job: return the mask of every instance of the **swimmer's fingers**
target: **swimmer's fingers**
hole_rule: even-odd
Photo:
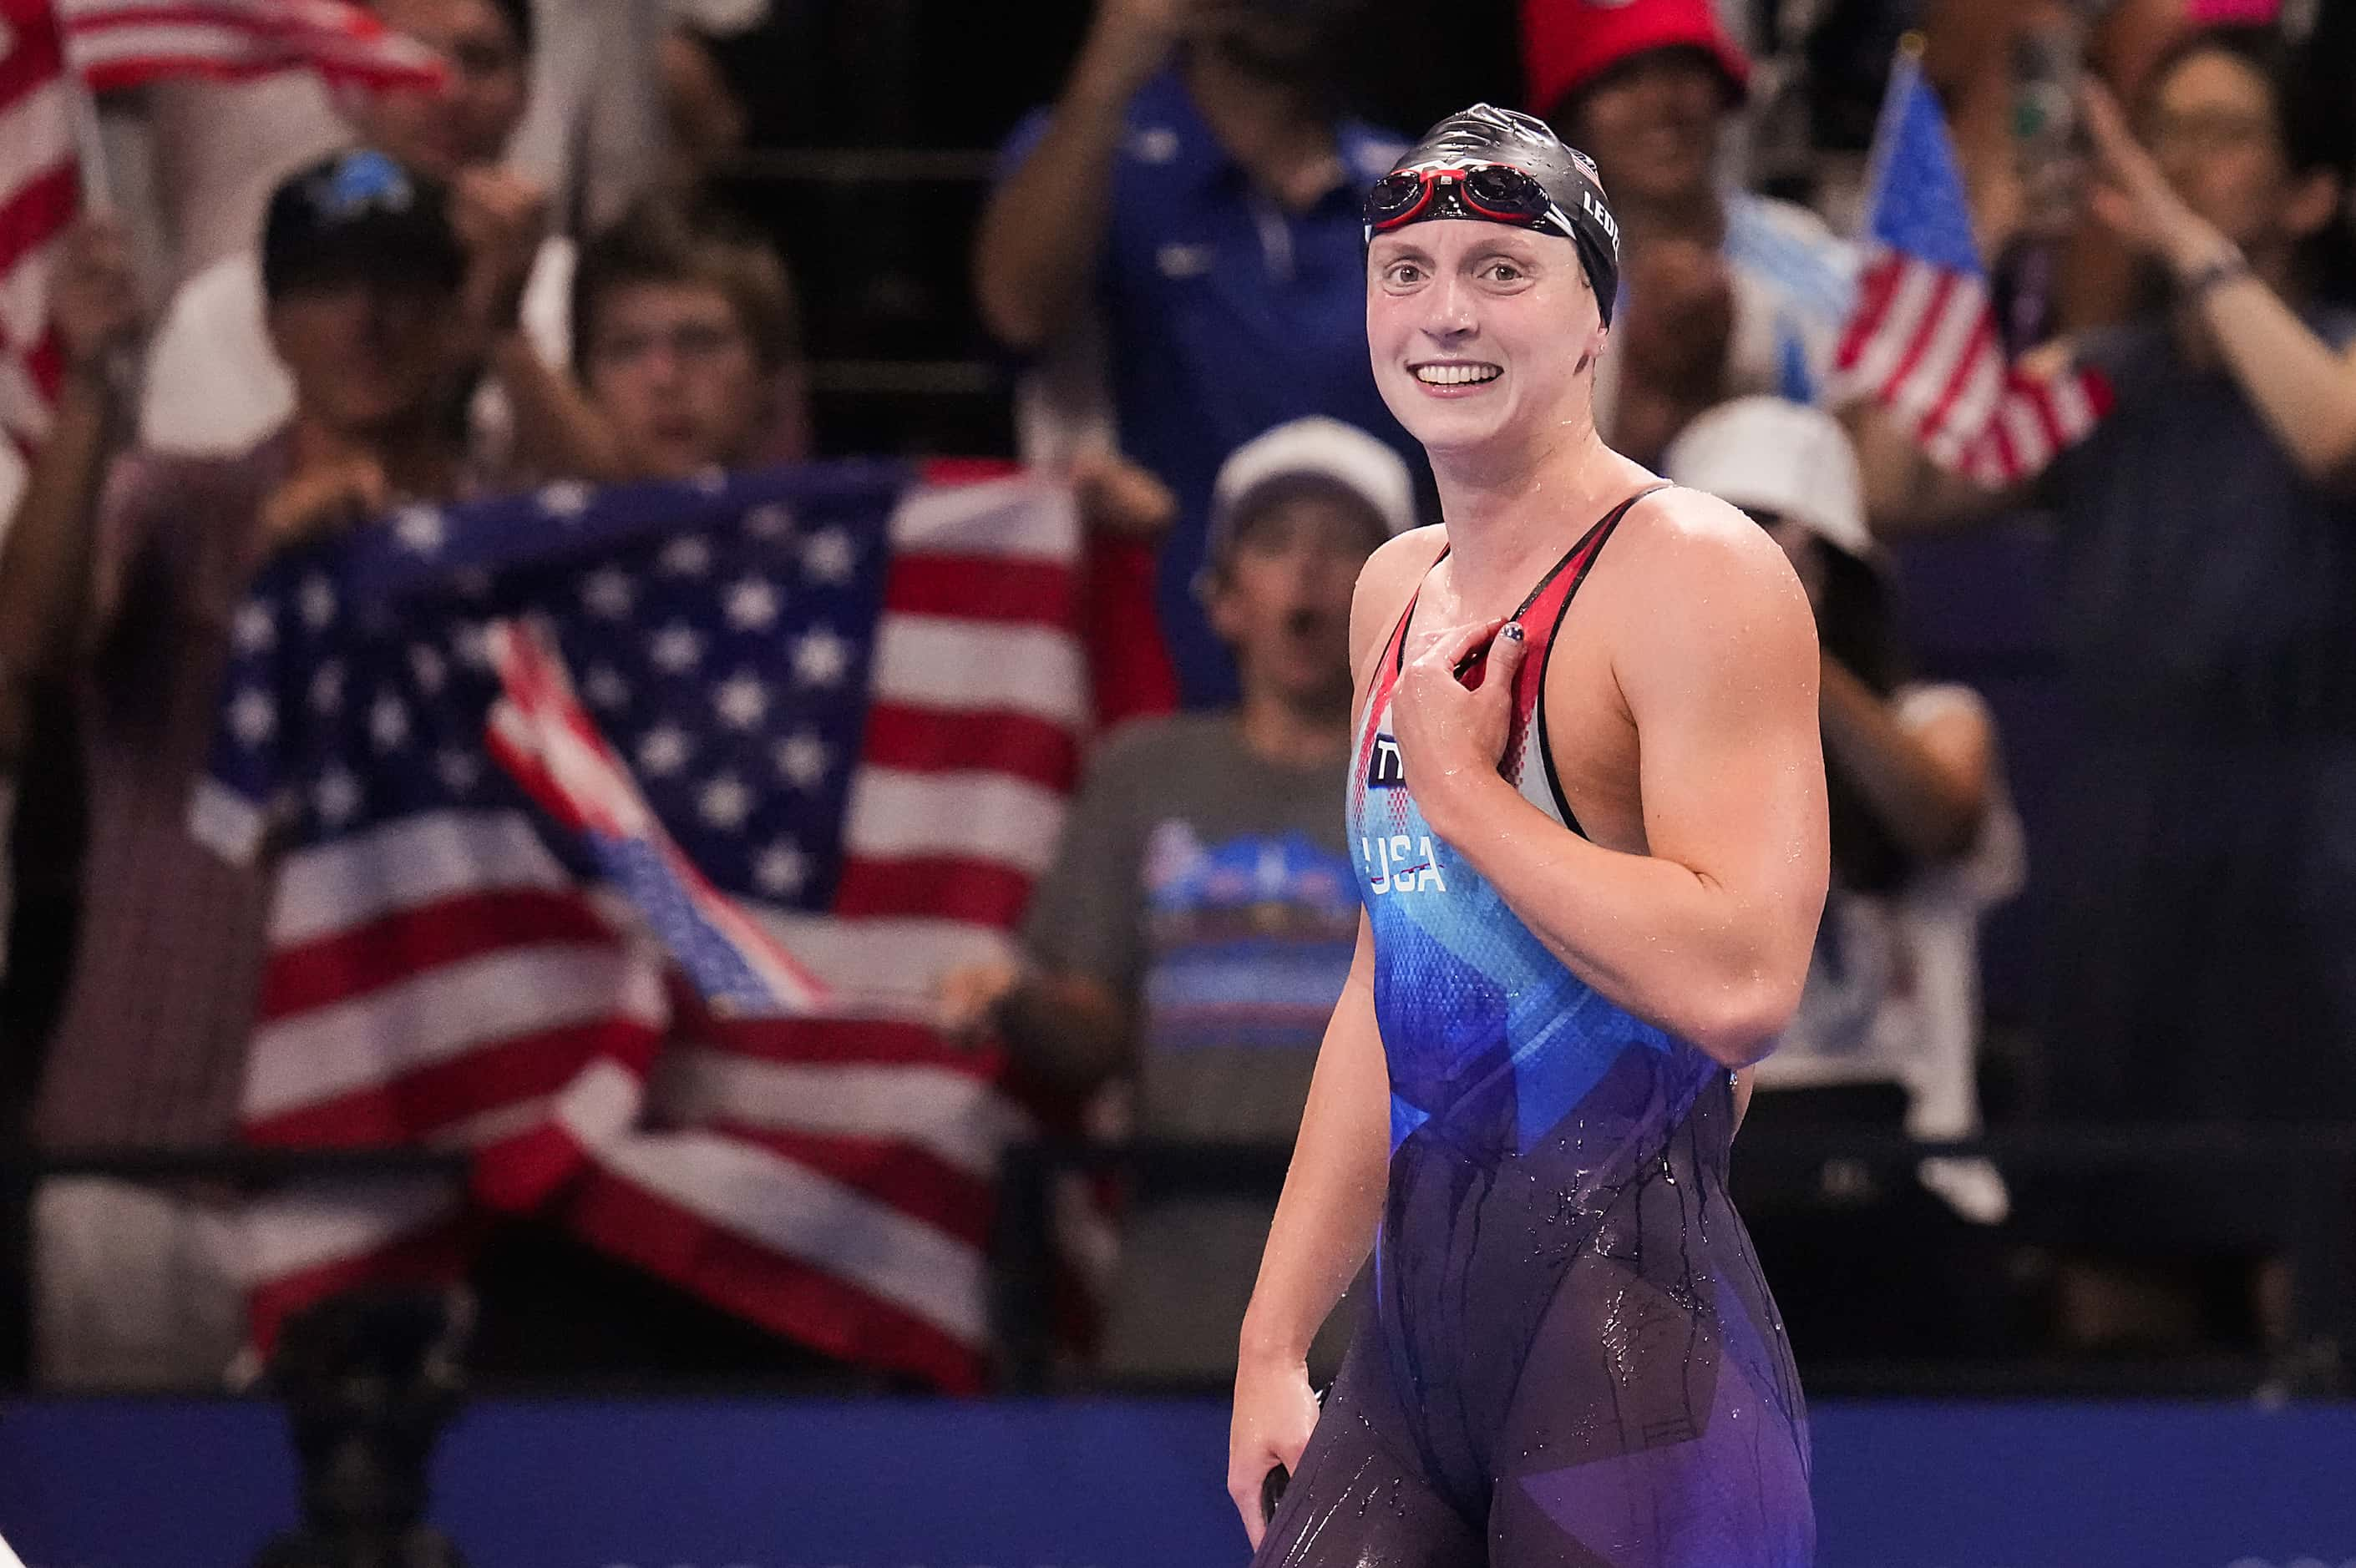
[[[1414,655],[1410,662],[1452,673],[1492,639],[1505,622],[1502,616],[1458,625],[1435,629]]]
[[[1281,1461],[1265,1445],[1254,1445],[1249,1453],[1240,1448],[1231,1451],[1226,1489],[1246,1529],[1248,1544],[1257,1552],[1269,1522],[1262,1513],[1264,1490],[1268,1474]]]

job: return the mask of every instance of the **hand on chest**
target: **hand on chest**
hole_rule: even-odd
[[[1521,649],[1507,648],[1495,617],[1477,618],[1451,593],[1427,592],[1409,625],[1375,744],[1397,779],[1412,790],[1440,784],[1453,770],[1492,766],[1529,802],[1604,847],[1641,852],[1644,847],[1637,734],[1613,677],[1604,613],[1592,605],[1565,615],[1562,599],[1527,603],[1520,611]]]

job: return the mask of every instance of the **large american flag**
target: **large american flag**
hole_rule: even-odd
[[[1055,846],[1088,709],[1074,603],[1078,527],[1066,492],[1020,473],[952,483],[949,471],[861,463],[597,491],[576,485],[449,509],[414,507],[343,543],[279,561],[238,613],[215,763],[192,808],[198,835],[231,856],[272,854],[279,869],[269,958],[242,1104],[248,1136],[262,1145],[460,1147],[476,1151],[471,1198],[423,1180],[304,1190],[255,1210],[246,1226],[259,1335],[320,1294],[365,1279],[449,1274],[484,1209],[554,1214],[588,1240],[723,1307],[839,1356],[970,1389],[982,1371],[985,1245],[996,1157],[1026,1115],[1001,1087],[1001,1059],[954,1046],[932,1027],[934,982],[948,965],[1005,955],[1008,933]],[[592,783],[614,822],[646,802],[681,855],[814,979],[823,997],[719,1006],[688,981],[661,909],[560,810],[494,759],[517,744],[535,679],[575,688],[607,755],[634,777]],[[552,664],[519,686],[512,656],[537,648]]]
[[[2008,360],[1973,229],[1965,185],[1940,104],[1911,48],[1900,54],[1877,131],[1865,214],[1866,260],[1856,308],[1837,350],[1837,369],[1845,389],[1874,396],[1900,420],[1935,462],[1994,487],[2018,481],[2040,472],[2058,453],[2088,434],[2110,405],[2109,389],[2098,374],[2083,367],[2040,377]]]
[[[93,90],[133,88],[165,77],[194,74],[237,80],[298,68],[315,70],[328,80],[376,90],[434,89],[444,84],[447,66],[431,48],[386,27],[372,12],[345,0],[55,0],[72,60]]]
[[[73,119],[59,35],[48,0],[0,0],[0,434],[28,449],[48,433],[63,364],[48,320],[48,283],[60,239],[79,207],[79,183],[73,139]]]

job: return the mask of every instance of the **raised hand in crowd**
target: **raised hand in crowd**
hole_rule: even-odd
[[[2081,102],[2097,167],[2088,206],[2102,222],[2167,268],[2182,307],[2191,312],[2286,455],[2310,482],[2356,490],[2356,345],[2334,349],[2290,303],[2308,280],[2299,273],[2295,250],[2340,219],[2344,176],[2325,164],[2297,167],[2301,148],[2269,148],[2274,125],[2263,102],[2200,100],[2182,83],[2201,63],[2181,65],[2170,80],[2186,102],[2155,104],[2159,156],[2138,142],[2112,94],[2092,80],[2082,85]],[[2226,225],[2238,216],[2248,233],[2231,232]]]
[[[568,369],[547,362],[520,319],[524,295],[552,225],[552,204],[544,187],[504,165],[478,164],[459,168],[450,180],[450,224],[466,257],[460,303],[474,347],[509,398],[515,423],[514,462],[520,478],[564,477],[612,481],[633,476],[633,465],[612,423],[594,407]]]
[[[477,165],[460,169],[450,181],[450,224],[467,256],[463,297],[467,318],[487,343],[518,328],[522,297],[539,251],[550,230],[551,205],[544,188],[503,165]]]
[[[976,250],[976,293],[984,323],[1003,343],[1033,349],[1047,342],[1068,313],[1066,303],[1080,296],[1098,257],[1109,209],[1113,167],[1131,98],[1167,63],[1190,18],[1203,9],[1200,0],[1102,0],[1070,76],[1037,144],[993,194],[982,215]]]
[[[50,432],[31,464],[0,558],[0,728],[13,728],[26,673],[64,650],[91,594],[93,516],[104,464],[124,422],[127,389],[114,371],[119,351],[132,346],[143,327],[144,315],[126,234],[106,215],[85,215],[67,231],[53,277],[50,313],[68,365]]]
[[[98,372],[116,349],[132,346],[144,325],[144,315],[127,236],[112,216],[91,214],[70,228],[52,277],[50,320],[59,336],[70,374]]]
[[[1071,94],[1099,94],[1123,105],[1134,91],[1167,63],[1173,48],[1193,18],[1210,8],[1205,0],[1100,0],[1069,83]]]
[[[1174,523],[1178,508],[1175,496],[1164,483],[1143,466],[1107,450],[1083,452],[1074,460],[1070,475],[1083,524],[1114,536],[1144,540],[1156,539]]]

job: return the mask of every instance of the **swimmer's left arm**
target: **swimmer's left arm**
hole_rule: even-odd
[[[1614,671],[1638,734],[1646,854],[1608,849],[1560,827],[1497,774],[1515,644],[1476,692],[1465,692],[1450,673],[1463,646],[1477,645],[1486,628],[1466,628],[1419,657],[1402,677],[1394,718],[1408,783],[1427,817],[1566,965],[1606,997],[1736,1067],[1762,1057],[1797,1007],[1826,886],[1828,856],[1814,620],[1785,560],[1765,534],[1715,500],[1676,491],[1645,528],[1623,528],[1613,548],[1624,551],[1612,601],[1586,623],[1610,639]]]

